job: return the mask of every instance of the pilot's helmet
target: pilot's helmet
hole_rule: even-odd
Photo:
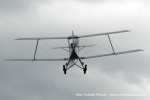
[[[71,46],[73,46],[73,43],[71,43]]]

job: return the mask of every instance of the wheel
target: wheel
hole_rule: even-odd
[[[85,65],[85,69],[87,70],[87,65]]]
[[[85,65],[84,70],[83,68],[84,74],[86,74],[87,69],[87,65]]]
[[[65,65],[63,65],[63,70],[65,75],[67,70],[67,68],[66,70]]]
[[[66,69],[64,64],[63,66],[63,70]]]

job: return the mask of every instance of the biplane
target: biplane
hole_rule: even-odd
[[[34,53],[33,59],[8,59],[5,61],[64,61],[68,62],[64,64],[63,67],[64,74],[66,74],[66,73],[71,67],[76,66],[82,69],[84,73],[85,74],[86,74],[87,68],[87,64],[83,64],[85,63],[81,61],[84,59],[86,59],[95,58],[108,56],[117,55],[123,54],[136,52],[143,51],[142,49],[131,50],[118,52],[115,52],[113,45],[110,38],[110,35],[119,33],[130,32],[129,30],[123,30],[119,31],[110,32],[102,33],[89,35],[85,35],[81,36],[74,35],[73,31],[72,30],[72,35],[68,37],[45,37],[29,38],[19,38],[15,40],[33,40],[37,41],[36,44],[35,50]],[[69,53],[69,57],[67,58],[61,58],[57,59],[59,58],[51,59],[40,59],[36,58],[36,55],[38,47],[39,41],[43,40],[47,40],[50,39],[64,39],[68,40],[68,46],[64,47],[56,47],[52,49],[62,49],[68,52]],[[94,46],[92,45],[79,45],[79,39],[88,37],[103,36],[101,35],[105,35],[107,36],[112,49],[112,53],[103,54],[99,55],[87,56],[83,57],[85,56],[80,56],[78,52],[83,49],[87,47]],[[76,63],[79,62],[79,64]]]

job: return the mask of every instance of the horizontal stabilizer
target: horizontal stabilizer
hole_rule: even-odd
[[[81,46],[77,46],[77,48],[80,47],[85,47],[96,46],[94,45],[83,45]],[[54,47],[51,49],[59,49],[66,48],[70,48],[68,47]]]

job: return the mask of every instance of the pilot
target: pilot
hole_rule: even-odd
[[[73,43],[71,43],[71,47],[73,47]]]

